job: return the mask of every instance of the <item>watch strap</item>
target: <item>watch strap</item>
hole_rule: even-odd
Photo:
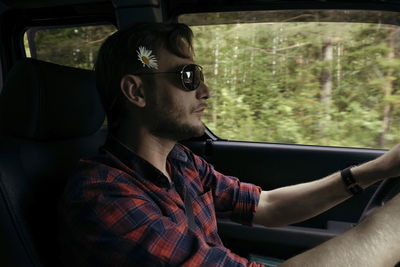
[[[355,166],[351,166],[341,170],[341,176],[342,180],[346,187],[346,190],[353,195],[357,195],[363,193],[364,190],[363,189],[357,182],[352,174],[351,169]]]

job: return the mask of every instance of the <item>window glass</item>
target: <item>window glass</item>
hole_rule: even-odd
[[[197,63],[203,66],[207,83],[213,93],[203,121],[218,137],[235,140],[354,147],[389,148],[400,141],[400,46],[400,29],[397,25],[399,15],[393,12],[333,11],[260,11],[256,12],[237,12],[182,15],[178,21],[191,25],[195,35],[194,43]]]
[[[96,25],[94,26],[85,26],[41,28],[31,28],[25,33],[24,40],[26,56],[36,58],[41,60],[68,66],[87,69],[92,69],[99,49],[103,41],[111,34],[117,30],[113,25]]]

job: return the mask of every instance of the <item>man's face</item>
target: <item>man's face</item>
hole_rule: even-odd
[[[204,132],[205,128],[201,118],[206,107],[206,101],[210,96],[210,89],[202,82],[196,90],[192,91],[185,90],[180,79],[180,74],[169,73],[167,74],[160,74],[152,76],[153,81],[150,95],[147,93],[146,117],[148,128],[153,135],[176,140],[182,140],[197,136],[201,136]],[[169,52],[165,49],[161,48],[158,54],[158,69],[154,72],[167,72],[180,71],[184,65],[194,63],[192,58],[181,58]]]

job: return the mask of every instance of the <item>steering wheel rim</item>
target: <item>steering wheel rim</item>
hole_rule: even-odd
[[[394,178],[389,178],[382,181],[369,201],[365,207],[360,217],[359,221],[363,220],[363,219],[375,209],[382,206],[397,194],[400,193],[400,177],[392,177]]]

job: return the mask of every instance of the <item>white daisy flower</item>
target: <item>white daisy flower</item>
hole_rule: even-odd
[[[142,62],[144,68],[146,66],[150,68],[158,69],[158,65],[156,57],[152,54],[152,51],[142,46],[141,45],[138,49],[137,53],[138,57],[138,60]]]

